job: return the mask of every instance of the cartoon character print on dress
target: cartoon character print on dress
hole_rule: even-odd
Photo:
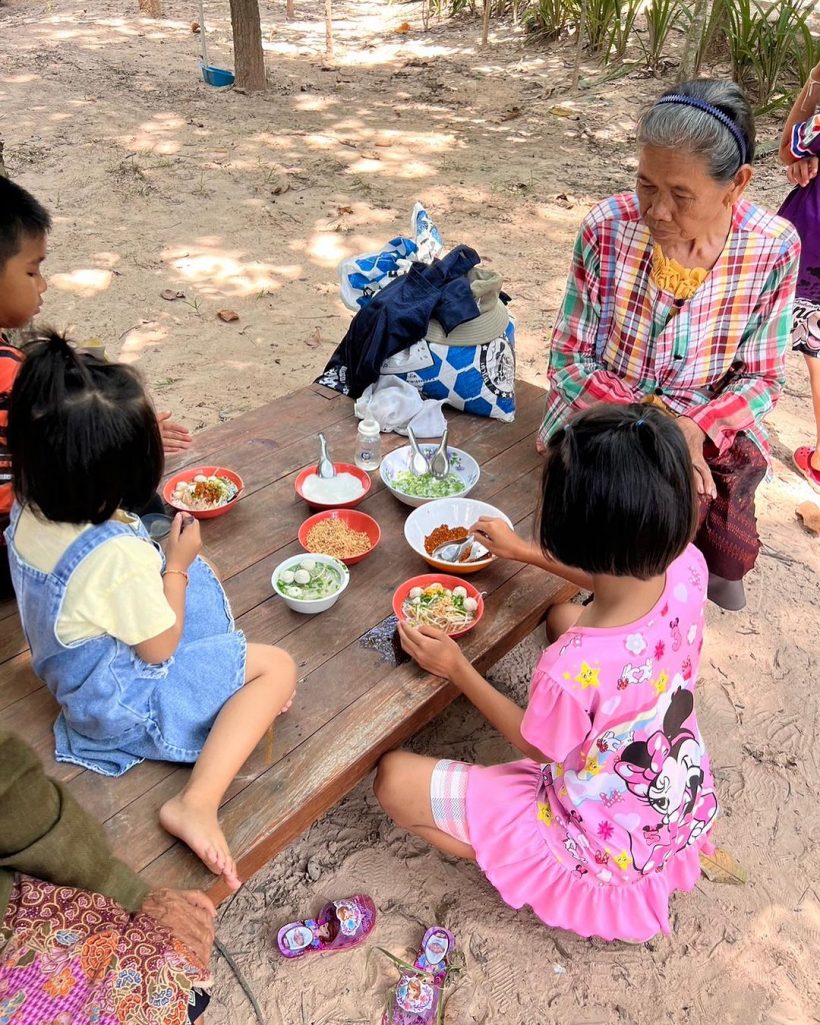
[[[646,841],[653,845],[643,866],[635,862],[635,868],[643,874],[662,869],[671,856],[687,847],[708,829],[717,812],[717,800],[713,790],[703,788],[703,750],[691,731],[682,726],[693,712],[694,700],[690,691],[681,688],[673,694],[663,722],[663,730],[657,731],[645,741],[636,741],[624,748],[614,770],[626,783],[628,790],[648,805],[662,817],[656,827],[644,827]]]
[[[617,685],[618,689],[622,690],[631,684],[637,685],[651,680],[653,664],[652,659],[648,658],[642,663],[634,664],[630,662],[626,664],[621,672]]]
[[[679,618],[675,617],[669,624],[672,637],[672,650],[676,652],[680,650],[683,642],[683,639],[679,624]]]

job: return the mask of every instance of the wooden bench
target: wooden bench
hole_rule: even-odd
[[[325,388],[311,386],[197,436],[194,445],[174,467],[215,462],[240,472],[247,490],[236,509],[223,518],[203,523],[204,553],[221,573],[238,625],[251,640],[283,645],[298,662],[300,682],[292,712],[277,721],[272,765],[266,764],[264,742],[260,744],[226,794],[220,818],[246,879],[336,803],[370,772],[381,754],[403,743],[447,706],[457,694],[397,655],[390,616],[392,592],[401,581],[426,570],[402,537],[407,509],[383,487],[377,471],[363,508],[381,524],[382,540],[376,551],[351,570],[351,587],[332,610],[315,618],[295,614],[271,593],[270,576],[278,562],[300,550],[295,535],[310,511],[295,495],[293,484],[297,471],[317,458],[317,432],[324,431],[336,460],[351,458],[356,428],[351,401]],[[117,852],[152,882],[169,886],[206,888],[219,901],[226,892],[188,850],[163,831],[157,820],[157,808],[183,784],[189,769],[166,763],[146,762],[114,780],[54,760],[52,728],[57,706],[32,672],[15,605],[9,602],[0,605],[0,719],[34,746],[50,774],[68,783],[72,792],[105,826]],[[544,407],[544,393],[532,385],[518,383],[518,415],[513,425],[449,413],[451,444],[467,449],[481,464],[481,480],[472,495],[502,508],[522,532],[530,529],[537,499],[540,462],[533,440]],[[533,568],[497,561],[478,578],[488,597],[483,624],[459,643],[483,673],[536,627],[552,603],[569,599],[576,588]],[[392,434],[383,440],[390,449],[405,442]]]

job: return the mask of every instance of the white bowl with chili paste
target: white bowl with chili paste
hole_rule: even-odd
[[[408,545],[430,566],[440,571],[460,575],[467,575],[477,572],[491,564],[495,557],[490,555],[479,561],[456,564],[433,559],[430,554],[439,545],[451,540],[456,541],[467,536],[470,528],[482,516],[500,518],[513,529],[513,524],[507,515],[497,508],[487,503],[468,498],[450,498],[432,501],[413,510],[405,521],[404,534]]]

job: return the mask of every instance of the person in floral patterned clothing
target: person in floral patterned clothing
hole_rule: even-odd
[[[150,890],[145,882],[112,854],[101,826],[75,802],[63,785],[47,778],[34,752],[11,732],[0,728],[0,1021],[22,1025],[184,1025],[199,1018],[208,1001],[209,976],[207,965],[212,948],[214,907],[205,895],[196,891]]]

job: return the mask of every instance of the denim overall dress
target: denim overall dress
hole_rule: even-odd
[[[224,590],[209,566],[199,558],[190,566],[183,633],[174,655],[163,663],[150,665],[139,658],[134,648],[107,634],[65,645],[58,639],[56,627],[71,577],[81,563],[107,541],[120,536],[136,536],[153,545],[139,518],[131,524],[113,521],[89,527],[72,542],[51,573],[43,573],[19,558],[14,540],[21,510],[15,503],[6,535],[11,573],[24,631],[31,649],[33,668],[62,708],[54,726],[56,760],[77,764],[105,775],[117,776],[144,759],[191,763],[195,761],[222,706],[244,684],[246,652],[245,635],[236,630]]]

